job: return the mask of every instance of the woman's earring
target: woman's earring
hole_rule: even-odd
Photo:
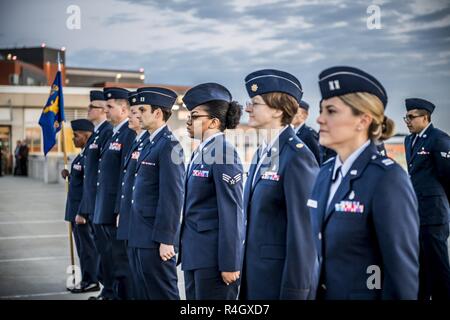
[[[361,131],[361,127],[358,126],[356,129],[358,130],[356,131]]]

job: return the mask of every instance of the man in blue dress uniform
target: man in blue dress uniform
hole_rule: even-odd
[[[319,138],[318,133],[312,128],[306,125],[306,121],[308,117],[309,113],[309,105],[305,100],[301,100],[299,104],[300,108],[298,110],[291,123],[297,136],[302,140],[311,151],[314,155],[318,164],[320,165],[320,152],[319,141],[318,143]]]
[[[114,127],[111,136],[106,145],[100,152],[97,187],[94,216],[94,222],[97,245],[101,258],[101,266],[103,283],[104,287],[102,293],[98,298],[105,299],[123,299],[127,298],[127,278],[123,271],[127,269],[126,252],[120,249],[124,246],[116,238],[116,220],[118,212],[118,206],[120,198],[120,186],[123,173],[122,168],[126,157],[133,143],[136,133],[128,127],[128,91],[122,88],[113,88],[104,88],[104,93],[107,104],[106,109],[108,118]]]
[[[173,136],[166,123],[171,114],[171,110],[177,98],[177,94],[171,90],[157,87],[138,88],[138,93],[141,127],[150,133],[150,141],[141,152],[137,163],[132,198],[132,205],[129,229],[129,240],[128,244],[132,249],[133,261],[131,265],[135,274],[139,277],[139,285],[143,286],[144,296],[137,298],[154,300],[167,299],[179,299],[175,255],[175,245],[178,241],[180,219],[183,202],[184,158],[181,146],[177,139]]]
[[[136,137],[130,150],[125,159],[125,162],[123,168],[123,176],[121,184],[121,191],[118,220],[117,239],[122,241],[128,256],[128,264],[132,263],[131,249],[128,246],[128,236],[131,205],[131,199],[134,182],[135,172],[137,161],[140,153],[148,142],[149,144],[149,134],[147,130],[141,129],[140,122],[138,116],[140,112],[139,107],[140,103],[137,98],[138,92],[130,92],[129,97],[130,108],[129,119],[129,128],[136,132]],[[137,297],[142,296],[135,290],[141,290],[142,286],[135,277],[135,273],[129,272],[132,281],[130,282],[132,289],[130,298],[136,299]]]
[[[84,165],[83,188],[82,197],[78,212],[80,224],[87,224],[92,232],[95,240],[95,232],[93,224],[93,217],[95,205],[95,198],[96,194],[98,169],[100,151],[104,146],[112,133],[112,127],[106,118],[106,102],[104,98],[103,91],[93,90],[90,93],[90,103],[88,109],[88,118],[94,125],[94,131],[87,142],[83,152],[85,160]],[[100,259],[98,249],[95,248],[95,262],[97,270],[97,279],[102,283],[100,268]],[[71,291],[74,293],[85,293],[87,288],[82,286]]]
[[[71,125],[74,135],[73,140],[75,147],[83,149],[72,161],[70,175],[68,170],[64,169],[61,174],[63,178],[69,177],[69,188],[67,198],[65,220],[71,223],[79,260],[82,277],[81,282],[71,289],[72,293],[98,291],[100,289],[97,277],[98,260],[94,242],[93,234],[90,225],[86,223],[85,219],[77,214],[80,206],[83,192],[85,154],[84,153],[86,144],[93,132],[94,126],[89,120],[85,119],[71,120]]]
[[[405,138],[406,157],[408,170],[419,202],[420,228],[420,272],[419,299],[427,300],[450,299],[450,271],[447,241],[449,234],[449,228],[450,162],[450,138],[448,134],[434,127],[431,121],[431,115],[435,108],[434,104],[426,100],[417,98],[412,98],[405,101],[407,113],[404,119],[411,134]]]

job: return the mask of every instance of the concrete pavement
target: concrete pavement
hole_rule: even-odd
[[[69,275],[65,273],[70,264],[69,244],[68,235],[68,225],[64,220],[64,212],[66,197],[65,185],[57,184],[45,184],[40,181],[24,177],[17,177],[7,176],[0,178],[0,299],[86,299],[92,295],[97,295],[97,292],[85,294],[72,294],[66,290],[66,281]],[[184,299],[184,287],[182,275],[179,270],[179,280],[180,293]],[[78,262],[75,251],[76,264]]]

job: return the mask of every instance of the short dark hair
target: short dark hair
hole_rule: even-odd
[[[418,109],[418,114],[422,116],[425,116],[427,118],[428,122],[431,122],[431,113],[428,111],[424,109]]]
[[[280,92],[273,92],[269,93],[263,94],[261,96],[266,104],[273,109],[281,110],[283,114],[281,121],[282,125],[289,125],[296,114],[299,107],[299,104],[295,98],[288,94]]]
[[[159,109],[160,109],[163,115],[163,118],[164,122],[167,122],[171,116],[172,115],[172,111],[168,109],[160,107],[161,106],[151,105],[150,105],[152,113],[156,110]]]
[[[125,104],[129,109],[130,105],[130,104],[128,100],[126,99],[114,99],[117,103],[121,104]]]

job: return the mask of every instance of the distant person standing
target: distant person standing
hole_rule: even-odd
[[[314,155],[318,164],[320,165],[320,155],[319,136],[317,132],[312,128],[306,125],[306,121],[308,117],[309,113],[309,105],[305,100],[300,100],[299,107],[291,123],[296,134],[306,145]]]
[[[20,175],[20,156],[21,142],[22,141],[18,140],[17,141],[16,147],[14,152],[15,162],[14,172],[13,175],[15,176]]]
[[[450,184],[449,180],[450,174],[450,138],[448,134],[434,127],[431,121],[431,115],[435,108],[434,104],[424,99],[412,98],[405,101],[407,113],[404,119],[411,134],[405,138],[405,147],[408,172],[411,178],[419,203],[420,229],[419,237],[420,247],[419,300],[450,300],[450,271],[447,241],[449,234],[449,215],[450,211],[449,204]]]
[[[2,166],[3,152],[1,144],[0,147],[0,177],[4,176],[3,175]]]
[[[19,151],[20,155],[20,167],[21,175],[26,176],[28,175],[28,160],[29,148],[25,139],[23,142],[22,140],[21,146]]]

